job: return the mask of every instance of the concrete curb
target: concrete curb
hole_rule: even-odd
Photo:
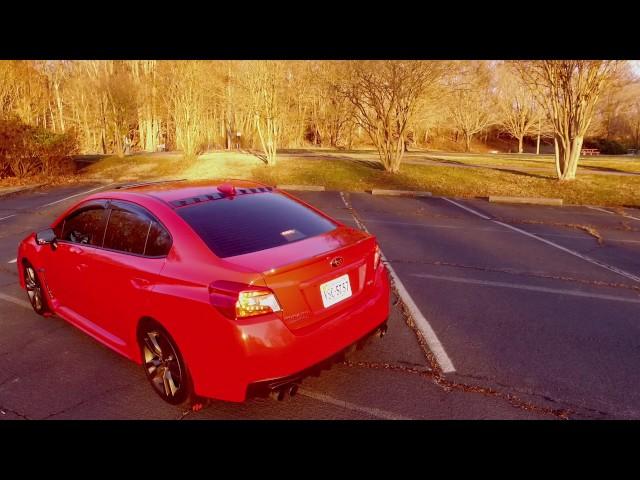
[[[370,191],[372,195],[400,196],[421,197],[431,197],[433,193],[424,191],[417,191],[395,190],[374,189]]]
[[[547,205],[552,206],[563,206],[563,199],[555,198],[522,197],[493,196],[489,196],[489,202],[494,203],[502,203],[525,204]]]
[[[87,178],[82,178],[82,181],[88,182],[105,183],[109,184],[110,183],[115,183],[115,180],[110,178],[97,178],[85,177]]]
[[[40,184],[31,185],[25,186],[12,187],[4,188],[0,188],[0,197],[1,197],[21,192],[30,190],[35,189],[44,185],[46,184],[42,183]]]
[[[303,191],[325,191],[325,187],[323,186],[298,185],[277,185],[277,188],[284,190]]]

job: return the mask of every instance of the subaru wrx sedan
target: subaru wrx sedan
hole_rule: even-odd
[[[277,398],[294,393],[301,378],[372,336],[384,334],[389,313],[389,282],[374,236],[344,225],[289,194],[272,187],[245,181],[172,182],[134,185],[89,196],[66,211],[49,228],[28,236],[20,243],[17,263],[21,282],[36,313],[59,316],[117,352],[140,364],[155,391],[167,402],[178,405],[203,397],[239,402],[260,392],[275,393]]]

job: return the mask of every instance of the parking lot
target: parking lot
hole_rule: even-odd
[[[631,209],[602,209],[579,206],[552,207],[494,204],[482,200],[372,196],[366,193],[316,192],[292,192],[347,225],[364,227],[377,237],[386,260],[397,276],[400,301],[393,307],[388,335],[317,377],[305,380],[298,395],[285,402],[257,398],[240,405],[215,401],[199,412],[185,412],[163,403],[151,390],[140,367],[117,355],[59,318],[41,318],[33,312],[18,282],[15,260],[18,242],[27,234],[50,223],[61,212],[101,184],[87,184],[70,187],[45,188],[0,199],[0,419],[329,419],[483,419],[640,418],[640,213]]]

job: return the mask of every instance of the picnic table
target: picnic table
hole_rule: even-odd
[[[600,154],[600,150],[599,149],[589,148],[583,148],[581,151],[581,155],[598,155]]]

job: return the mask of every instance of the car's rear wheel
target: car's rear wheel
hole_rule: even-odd
[[[154,390],[162,399],[173,405],[188,404],[192,398],[191,384],[187,368],[175,343],[169,334],[157,324],[151,323],[141,330],[139,338],[143,365],[146,376]]]
[[[34,311],[43,316],[48,310],[44,289],[40,281],[37,273],[34,267],[30,263],[26,262],[24,265],[24,272],[25,286],[29,300]]]

